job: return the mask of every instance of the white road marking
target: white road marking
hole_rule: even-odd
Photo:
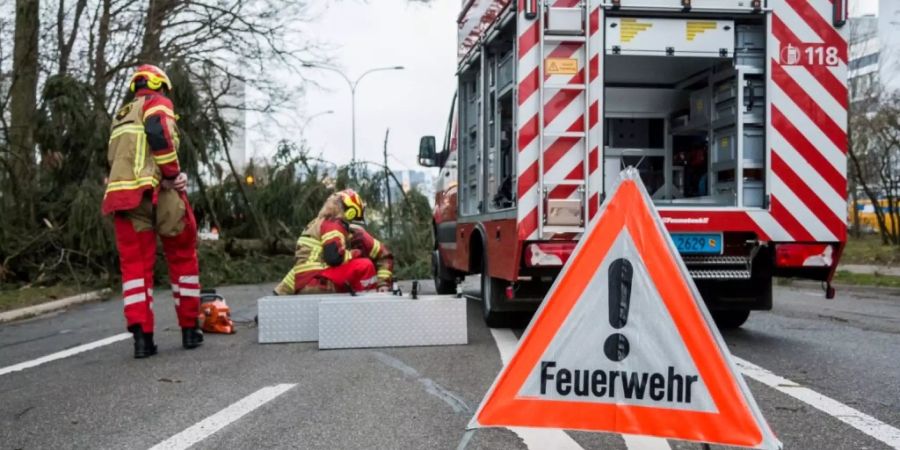
[[[797,399],[845,423],[870,436],[894,448],[900,448],[900,429],[895,428],[868,415],[790,380],[775,374],[768,370],[740,358],[734,357],[736,363],[744,375]]]
[[[508,429],[515,433],[521,439],[528,449],[533,450],[585,450],[581,446],[562,430],[554,429],[547,429],[516,427],[509,427]]]
[[[562,430],[513,427],[508,428],[519,436],[529,449],[584,450],[581,446]],[[514,354],[519,340],[510,329],[490,329],[498,349],[504,366],[508,363]],[[669,450],[670,447],[665,439],[638,436],[622,435],[625,441],[626,448],[630,450]]]
[[[123,333],[112,336],[96,341],[78,346],[42,357],[3,368],[0,368],[0,376],[14,372],[20,371],[38,366],[46,363],[65,358],[127,339],[132,337],[131,333]]]
[[[581,450],[584,450],[581,446],[562,430],[513,427],[508,428],[519,436],[529,449]],[[513,355],[517,347],[518,339],[510,329],[492,329],[490,330],[499,351],[502,362],[504,366],[508,364]]]
[[[624,439],[627,449],[632,450],[670,450],[671,448],[666,439],[647,436],[628,435],[624,434],[622,436]]]
[[[502,363],[505,367],[508,364],[514,354],[518,343],[518,339],[510,329],[497,329],[491,328],[490,331],[499,351]]]
[[[186,449],[208,437],[225,427],[296,386],[296,384],[280,384],[263,388],[249,395],[166,440],[154,446],[149,450],[175,450]]]

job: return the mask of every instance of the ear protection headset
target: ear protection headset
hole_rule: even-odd
[[[139,76],[144,76],[143,79],[145,80],[147,88],[154,90],[158,90],[165,84],[167,85],[164,80],[152,74],[147,73],[143,72],[140,72],[134,75],[136,79]],[[135,85],[136,80],[131,82],[130,89],[133,93],[136,89]]]
[[[154,90],[158,90],[164,85],[170,90],[172,90],[172,85],[164,71],[156,66],[150,65],[143,65],[132,75],[129,87],[133,93],[136,89],[136,82],[141,79],[145,80],[147,88]]]
[[[349,222],[363,219],[363,206],[358,194],[354,191],[350,190],[345,190],[340,193],[341,198],[344,208],[343,218]]]

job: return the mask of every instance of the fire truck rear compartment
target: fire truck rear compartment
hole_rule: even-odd
[[[669,17],[607,17],[604,65],[603,189],[607,192],[615,185],[617,174],[627,165],[638,168],[645,185],[655,204],[662,209],[686,209],[697,211],[740,208],[748,210],[766,208],[766,147],[765,136],[766,78],[765,73],[766,35],[763,17],[732,16],[695,18]],[[683,254],[685,264],[715,318],[727,327],[741,324],[750,310],[771,309],[773,257],[771,248],[759,245],[759,236],[748,232],[722,232],[723,246],[719,254]]]
[[[637,167],[654,202],[661,207],[719,208],[723,207],[766,208],[765,187],[766,160],[765,143],[765,28],[763,24],[733,19],[607,18],[606,51],[604,69],[604,130],[603,143],[604,191],[611,189],[620,170],[628,166]]]

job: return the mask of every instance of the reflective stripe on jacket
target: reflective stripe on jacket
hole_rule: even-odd
[[[376,274],[379,284],[389,286],[392,280],[394,263],[392,254],[387,246],[367,232],[363,227],[353,224],[351,227],[352,238],[350,244],[352,251],[359,251],[374,262],[377,271]]]
[[[131,210],[139,206],[145,191],[154,190],[158,187],[161,178],[174,179],[180,172],[177,154],[179,143],[178,133],[171,101],[159,92],[143,89],[138,91],[134,99],[119,110],[113,119],[108,149],[108,160],[110,171],[102,208],[104,214],[120,211]]]
[[[108,149],[108,161],[110,168],[107,186],[102,205],[102,210],[104,214],[137,208],[145,191],[154,189],[159,185],[160,175],[159,170],[147,148],[147,141],[143,121],[143,107],[146,100],[141,96],[121,108],[113,119]]]
[[[296,285],[296,280],[323,270],[329,267],[325,255],[326,251],[334,254],[338,264],[331,265],[339,265],[351,256],[351,252],[344,250],[348,235],[347,228],[340,219],[320,220],[316,219],[308,225],[306,229],[298,239],[295,254],[295,266],[286,274],[281,283],[276,289],[277,292],[287,292],[294,293],[304,287]]]

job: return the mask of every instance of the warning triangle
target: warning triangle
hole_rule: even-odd
[[[776,449],[782,446],[770,430],[729,353],[679,255],[650,200],[636,170],[629,168],[622,172],[620,179],[562,270],[520,340],[515,354],[497,377],[468,427],[535,427],[632,434],[745,447]]]

